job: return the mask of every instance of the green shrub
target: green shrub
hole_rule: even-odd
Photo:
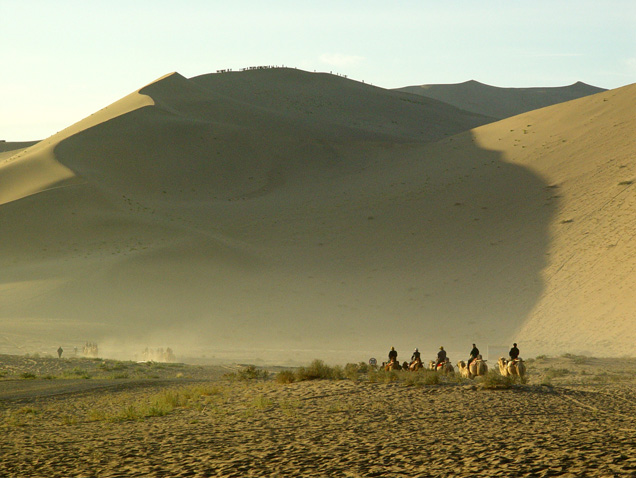
[[[272,406],[272,400],[262,395],[259,395],[252,400],[251,405],[252,408],[260,409],[264,409],[268,408]]]
[[[289,370],[283,370],[276,375],[276,381],[279,383],[293,383],[295,380],[295,374],[293,371]]]
[[[422,383],[425,385],[436,385],[440,383],[441,383],[441,378],[442,380],[441,374],[433,371],[423,371],[422,375],[423,377]]]
[[[322,360],[316,359],[307,367],[301,367],[296,370],[295,377],[297,381],[313,380],[320,379],[340,379],[344,377],[344,373],[342,367],[331,367],[325,364]]]
[[[269,376],[269,372],[266,370],[259,369],[253,365],[249,365],[244,368],[235,372],[223,375],[227,378],[233,380],[237,379],[243,381],[256,380],[261,379],[266,380]]]
[[[487,374],[481,378],[480,383],[483,388],[488,389],[494,390],[501,389],[507,389],[511,388],[514,382],[512,378],[507,376],[505,377],[494,371],[490,370]]]
[[[355,381],[359,380],[360,374],[360,367],[356,364],[351,363],[347,363],[344,368],[344,376],[349,379],[353,381]]]

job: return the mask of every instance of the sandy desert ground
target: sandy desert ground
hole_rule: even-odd
[[[433,477],[470,476],[530,477],[557,476],[623,477],[636,476],[636,363],[631,359],[601,359],[567,354],[559,357],[539,357],[527,361],[528,380],[503,389],[485,389],[483,379],[469,380],[451,376],[429,385],[434,372],[356,373],[339,380],[317,380],[283,383],[275,379],[282,369],[271,370],[265,378],[262,370],[236,365],[224,367],[108,361],[97,359],[63,359],[0,355],[0,414],[3,439],[0,443],[0,475],[10,477],[234,476]]]
[[[138,348],[166,343],[182,354],[216,353],[232,360],[302,363],[318,355],[333,363],[393,345],[400,350],[446,346],[453,356],[472,342],[504,347],[517,340],[532,354],[567,352],[619,357],[636,342],[634,252],[636,248],[635,85],[598,93],[497,121],[488,115],[465,111],[435,99],[376,87],[335,76],[284,68],[187,77],[169,74],[47,139],[0,152],[0,217],[3,239],[0,243],[0,352],[17,354],[97,341],[106,356],[131,358]],[[507,103],[517,92],[505,91]],[[490,88],[491,99],[502,92]]]

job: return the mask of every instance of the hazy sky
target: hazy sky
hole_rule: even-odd
[[[0,0],[0,139],[13,140],[43,139],[174,70],[189,78],[221,69],[260,65],[284,65],[312,71],[332,71],[385,88],[434,83],[457,83],[472,79],[496,86],[561,86],[580,81],[609,89],[636,82],[636,0],[322,0],[318,1],[256,0],[185,0],[173,1],[151,0]]]

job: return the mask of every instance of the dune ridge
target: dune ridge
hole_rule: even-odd
[[[465,110],[501,119],[556,104],[605,91],[605,89],[579,82],[567,86],[555,87],[511,88],[504,88],[487,85],[474,80],[471,80],[463,83],[453,84],[437,84],[403,87],[395,90],[423,96],[439,100]]]
[[[595,170],[611,160],[625,165],[619,176],[633,175],[632,146],[623,139],[633,123],[624,104],[633,104],[634,87],[604,93],[497,122],[438,101],[342,79],[288,68],[208,75],[187,79],[177,73],[167,75],[64,131],[9,158],[0,168],[0,181],[11,186],[2,198],[2,217],[13,233],[0,246],[3,272],[0,322],[7,324],[0,345],[6,351],[98,340],[105,354],[131,354],[145,345],[170,345],[178,354],[281,362],[314,358],[363,360],[395,345],[401,352],[417,346],[435,353],[441,342],[456,356],[471,342],[501,346],[514,339],[527,341],[526,352],[593,347],[595,352],[616,353],[603,345],[632,323],[605,307],[605,327],[600,336],[589,313],[581,330],[559,305],[575,282],[553,279],[578,234],[564,235],[565,227],[578,225],[571,202],[583,201],[597,209],[613,197],[597,189]],[[618,237],[629,229],[630,211],[626,208],[620,218],[601,215]],[[613,281],[599,297],[619,297],[624,312],[633,305]],[[39,178],[30,176],[27,166],[43,159],[53,165]],[[584,271],[585,259],[579,269],[589,284],[574,293],[581,299],[596,286],[594,278]],[[627,261],[632,239],[621,244],[614,262]],[[558,341],[543,325],[548,319],[559,323]],[[579,241],[576,252],[587,258],[589,242]],[[623,181],[612,169],[602,185]],[[626,263],[619,277],[625,282],[632,276]],[[591,171],[581,182],[576,171]]]

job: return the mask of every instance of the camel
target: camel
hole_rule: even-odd
[[[450,362],[450,361],[447,357],[445,361],[445,362],[440,363],[437,368],[437,370],[435,368],[435,361],[429,361],[429,370],[437,371],[444,373],[450,373],[454,372],[454,368]]]
[[[460,359],[457,364],[458,369],[462,377],[469,378],[473,378],[468,367],[464,361]]]
[[[473,378],[477,376],[483,376],[487,374],[488,368],[485,362],[481,357],[481,354],[468,365],[461,359],[457,364],[458,368],[462,376],[468,378]]]
[[[525,364],[521,358],[517,358],[510,361],[509,360],[507,366],[508,372],[510,376],[519,376],[520,378],[524,378],[526,370]]]
[[[391,361],[387,363],[386,363],[384,367],[385,371],[397,370],[401,370],[403,368],[402,367],[398,361],[394,359],[391,359]]]
[[[505,377],[509,375],[507,364],[508,361],[503,357],[498,358],[498,365],[500,374]]]
[[[470,375],[475,376],[485,376],[488,372],[488,367],[485,361],[483,360],[481,355],[478,355],[470,364],[468,367],[469,369]]]
[[[418,371],[418,370],[423,368],[424,367],[422,362],[421,359],[417,358],[409,365],[408,364],[408,368],[405,368],[405,370],[414,371]]]
[[[518,376],[522,379],[525,375],[526,368],[522,359],[518,358],[510,361],[501,356],[498,360],[499,371],[502,376]]]

